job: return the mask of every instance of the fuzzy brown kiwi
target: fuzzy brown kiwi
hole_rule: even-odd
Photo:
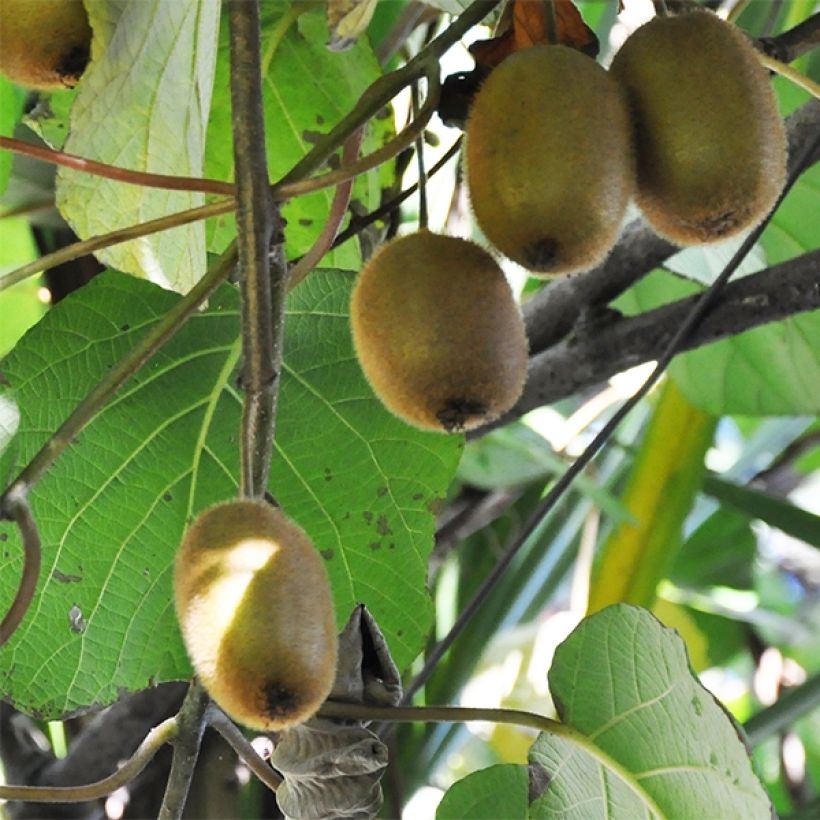
[[[363,267],[351,298],[351,323],[357,356],[374,391],[390,411],[419,429],[453,432],[474,428],[495,419],[514,404],[521,392],[526,375],[528,346],[521,316],[502,270],[490,254],[473,242],[423,231],[387,242]]]
[[[332,689],[336,671],[337,637],[332,594],[322,558],[304,531],[280,510],[257,500],[236,500],[215,505],[200,514],[185,534],[175,562],[174,585],[176,610],[186,648],[196,673],[213,700],[234,720],[260,731],[281,730],[306,720],[316,711]]]
[[[591,57],[563,45],[535,46],[512,54],[493,70],[478,91],[471,108],[466,129],[466,165],[468,186],[475,218],[489,241],[509,258],[538,273],[557,274],[589,269],[602,260],[615,242],[635,182],[630,120],[621,87]]]
[[[88,63],[92,33],[82,0],[0,0],[0,72],[19,85],[44,90],[74,87]]]
[[[757,224],[773,206],[785,182],[787,144],[785,131],[767,74],[756,58],[754,48],[741,32],[706,9],[672,17],[656,17],[637,30],[625,43],[613,61],[611,71],[627,89],[635,125],[638,178],[636,201],[657,233],[681,245],[715,242]]]

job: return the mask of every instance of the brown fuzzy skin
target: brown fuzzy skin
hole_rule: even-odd
[[[757,60],[753,46],[736,28],[706,10],[665,18],[656,17],[635,32],[617,54],[610,70],[627,88],[635,124],[638,166],[637,202],[656,233],[684,246],[718,241],[757,224],[773,206],[785,182],[787,144],[785,131],[766,72]]]
[[[324,562],[304,531],[282,512],[261,501],[245,500],[222,503],[203,511],[186,532],[176,559],[174,581],[176,610],[184,641],[195,671],[211,697],[234,720],[258,731],[278,731],[302,722],[312,716],[329,694],[336,674],[337,636],[333,601]]]
[[[82,0],[0,0],[0,72],[17,84],[34,89],[49,90],[74,87],[88,63],[92,34]]]
[[[619,85],[592,58],[565,46],[535,46],[512,54],[490,73],[472,103],[466,130],[466,165],[468,186],[475,218],[489,241],[511,259],[539,274],[562,274],[588,269],[601,262],[616,240],[629,198],[634,190],[634,162],[627,106]]]
[[[499,416],[513,405],[521,393],[526,376],[528,347],[522,319],[502,270],[489,253],[472,242],[422,231],[387,242],[364,266],[351,297],[351,322],[356,353],[370,384],[387,408],[407,423],[424,430],[454,432],[474,428]]]

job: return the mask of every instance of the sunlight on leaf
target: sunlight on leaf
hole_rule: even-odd
[[[120,2],[89,5],[95,35],[93,63],[82,80],[70,115],[71,132],[64,146],[67,152],[134,170],[201,177],[214,71],[215,48],[219,18],[219,4],[205,0],[181,3]],[[112,181],[66,169],[59,169],[56,200],[63,215],[81,239],[204,204],[203,195],[155,189]],[[177,291],[187,291],[205,272],[205,232],[202,224],[193,224],[113,247],[98,255],[107,264]]]
[[[726,712],[692,674],[682,639],[643,609],[616,604],[584,620],[556,652],[549,676],[551,693],[562,721],[586,736],[588,746],[542,732],[530,754],[530,811],[532,817],[605,818],[612,820],[660,816],[680,818],[731,817],[770,819],[771,803],[754,773],[738,729]]]

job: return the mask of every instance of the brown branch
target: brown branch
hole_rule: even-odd
[[[14,520],[20,531],[24,554],[23,570],[16,595],[8,611],[0,624],[0,647],[8,641],[14,633],[28,610],[34,596],[41,566],[41,539],[27,499],[27,489],[19,487],[2,498],[2,514]]]
[[[820,12],[814,14],[791,29],[776,36],[760,38],[757,42],[759,46],[765,53],[782,62],[789,63],[808,53],[820,45]]]
[[[636,316],[601,322],[531,358],[527,384],[520,400],[501,423],[517,418],[536,407],[551,403],[594,385],[625,369],[654,359],[666,346],[700,294]],[[700,325],[681,347],[681,351],[690,350],[799,313],[820,308],[820,251],[814,251],[728,285]]]
[[[158,820],[180,820],[187,798],[206,723],[204,717],[209,701],[207,693],[195,678],[190,685],[184,701],[177,715],[173,718],[176,728],[172,764]]]
[[[582,313],[591,306],[604,306],[680,250],[675,245],[659,237],[643,221],[636,221],[627,226],[619,241],[602,264],[587,273],[555,280],[530,299],[523,308],[531,355],[542,352],[566,337]],[[787,120],[789,147],[789,174],[792,170],[804,147],[809,144],[820,130],[820,101],[812,100],[793,113]],[[815,150],[808,164],[820,160],[820,150]]]

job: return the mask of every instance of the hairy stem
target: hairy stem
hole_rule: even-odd
[[[241,318],[243,355],[242,386],[245,392],[241,430],[241,496],[261,497],[266,490],[273,445],[275,410],[281,364],[286,276],[281,219],[274,209],[268,182],[260,56],[260,26],[258,2],[236,0],[229,4],[231,70],[231,93],[235,174],[237,182],[237,234],[242,314]]]

